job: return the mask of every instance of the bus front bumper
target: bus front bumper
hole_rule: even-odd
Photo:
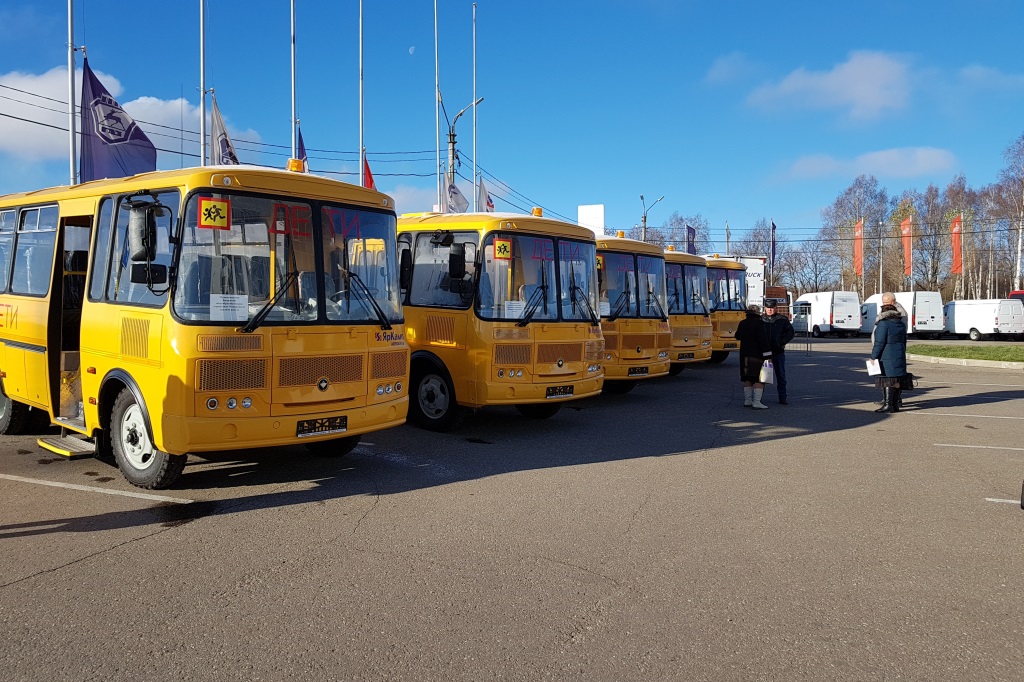
[[[348,410],[311,414],[260,417],[244,419],[191,417],[164,414],[161,449],[171,454],[181,454],[266,447],[296,445],[339,438],[376,431],[404,424],[408,410],[408,396],[397,400]],[[297,437],[298,422],[313,420],[329,420],[338,417],[346,417],[345,431]]]
[[[508,405],[553,402],[564,402],[598,395],[602,392],[604,376],[599,375],[580,380],[568,381],[562,386],[572,386],[573,392],[572,396],[558,396],[548,397],[548,389],[559,387],[555,384],[544,384],[505,382],[479,382],[476,386],[477,401],[473,403],[463,403],[460,396],[460,403],[474,408],[492,405]]]
[[[608,363],[604,365],[606,380],[640,380],[668,375],[670,365],[670,361],[667,359],[659,361],[640,364],[633,364],[629,365]]]
[[[712,350],[709,346],[705,348],[674,348],[670,350],[670,359],[673,364],[682,364],[694,362],[705,361],[711,357]]]

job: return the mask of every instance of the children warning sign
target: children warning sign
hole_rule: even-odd
[[[229,199],[222,199],[206,197],[199,198],[199,208],[198,227],[202,228],[226,230],[230,229],[230,213],[231,207]]]
[[[494,258],[497,260],[512,260],[512,239],[506,239],[496,238],[494,241]]]

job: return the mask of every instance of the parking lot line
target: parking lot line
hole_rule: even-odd
[[[1015,500],[995,498],[985,498],[985,500],[989,502],[1000,503],[1005,503],[1017,505],[1021,504],[1021,500]]]
[[[120,496],[139,498],[143,499],[181,504],[191,504],[193,500],[129,491],[121,491],[81,485],[36,479],[4,474],[0,474],[0,479],[62,488]]]
[[[977,445],[946,444],[945,444],[933,444],[933,446],[940,447],[970,448],[979,449],[1009,450],[1012,451],[1024,451],[1024,448],[1014,447],[993,446]]]

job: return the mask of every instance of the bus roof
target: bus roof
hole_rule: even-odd
[[[122,178],[96,180],[70,186],[60,186],[0,196],[0,206],[50,202],[110,194],[121,194],[149,190],[159,190],[180,186],[188,188],[224,188],[233,190],[279,192],[319,199],[340,200],[371,206],[394,208],[392,198],[378,192],[330,178],[278,169],[247,165],[228,165],[199,167],[149,172]]]
[[[671,250],[666,250],[665,255],[666,261],[672,263],[678,263],[698,265],[706,265],[706,261],[703,257],[679,251]]]
[[[714,268],[745,271],[747,268],[745,264],[732,260],[725,260],[721,259],[707,258],[706,261],[708,268]]]
[[[664,256],[664,250],[660,245],[648,243],[637,240],[621,237],[601,236],[597,238],[597,249],[602,250],[636,253],[647,255],[660,256]]]
[[[439,229],[496,231],[495,230],[534,232],[591,241],[595,239],[594,233],[589,229],[551,218],[526,214],[486,212],[446,213],[423,212],[403,214],[399,216],[399,231],[431,231]]]

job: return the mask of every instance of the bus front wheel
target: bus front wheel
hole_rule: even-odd
[[[547,419],[553,416],[559,412],[561,408],[561,403],[535,403],[531,404],[518,404],[514,407],[524,416],[533,419]]]
[[[432,366],[418,366],[412,373],[412,392],[410,398],[409,419],[419,427],[436,432],[447,432],[456,428],[461,420],[462,410],[456,401],[454,386],[446,374]]]
[[[0,434],[13,435],[17,435],[23,433],[26,427],[28,421],[30,409],[27,405],[18,402],[11,399],[4,393],[2,388],[0,388]]]
[[[135,486],[148,489],[166,488],[175,482],[181,474],[185,466],[187,455],[172,455],[156,448],[146,425],[143,409],[129,389],[123,389],[115,400],[111,413],[110,425],[111,431],[111,444],[116,462],[124,477]]]
[[[728,351],[712,351],[710,358],[706,362],[713,364],[719,364],[723,362],[727,359],[729,354]]]

